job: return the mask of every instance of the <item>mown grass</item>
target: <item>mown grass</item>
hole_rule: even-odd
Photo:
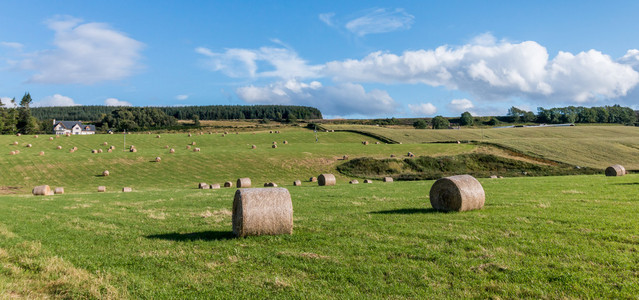
[[[577,166],[584,166],[596,168],[605,168],[613,164],[622,164],[628,169],[639,170],[639,162],[636,158],[639,154],[639,128],[627,126],[586,126],[535,128],[470,129],[448,130],[427,130],[387,128],[374,126],[354,125],[322,125],[327,128],[337,130],[357,130],[382,135],[403,143],[423,143],[461,141],[475,141],[492,143],[508,147],[524,154],[562,162]]]
[[[294,234],[290,236],[267,236],[232,239],[230,211],[234,189],[211,190],[181,189],[124,193],[69,194],[43,197],[21,196],[0,196],[0,213],[0,289],[3,295],[34,296],[140,298],[364,298],[633,298],[639,293],[639,222],[636,218],[639,208],[636,193],[639,176],[633,175],[615,178],[595,176],[481,179],[487,196],[484,210],[461,213],[438,213],[431,209],[427,197],[432,181],[382,183],[320,187],[307,183],[300,187],[289,186],[294,206]],[[57,268],[46,267],[53,260]]]

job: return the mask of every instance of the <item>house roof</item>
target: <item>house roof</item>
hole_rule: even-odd
[[[56,121],[56,124],[53,126],[56,127],[59,123],[63,127],[67,129],[71,129],[77,124],[79,127],[80,125],[81,130],[86,131],[85,127],[89,127],[88,131],[95,131],[95,125],[85,125],[81,123],[83,122],[77,121]]]

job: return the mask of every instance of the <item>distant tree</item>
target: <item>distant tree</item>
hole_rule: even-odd
[[[426,129],[428,127],[428,123],[424,120],[423,119],[419,119],[414,122],[413,125],[415,129]]]
[[[472,126],[474,122],[473,115],[472,117],[471,113],[466,111],[467,112],[465,112],[461,114],[460,123],[463,126]]]
[[[18,110],[18,114],[17,127],[18,131],[24,134],[28,134],[35,133],[39,130],[39,125],[37,119],[31,116],[30,108],[29,107],[32,101],[31,94],[27,92],[23,97],[20,102],[20,106]]]
[[[200,127],[201,125],[200,119],[199,115],[194,114],[192,118],[193,122],[195,127]]]
[[[437,116],[432,119],[432,125],[433,129],[448,129],[450,125],[450,123],[447,119],[442,116]]]
[[[492,117],[488,122],[488,125],[494,126],[499,124],[500,122],[496,117]]]

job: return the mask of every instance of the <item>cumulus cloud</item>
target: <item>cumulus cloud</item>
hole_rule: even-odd
[[[460,112],[470,111],[474,109],[474,105],[470,100],[463,98],[465,99],[453,99],[448,105],[449,110],[453,112],[455,112],[462,113]]]
[[[527,41],[519,43],[496,42],[488,36],[484,36],[473,43],[458,47],[441,46],[433,50],[406,51],[402,55],[380,52],[374,52],[360,60],[351,59],[342,61],[334,61],[326,64],[325,73],[338,81],[384,83],[388,84],[401,83],[418,83],[434,86],[443,86],[450,89],[468,91],[480,99],[502,99],[510,97],[520,97],[569,100],[579,103],[594,101],[603,98],[614,98],[626,95],[628,91],[639,83],[639,73],[629,65],[614,60],[598,51],[592,50],[574,55],[567,52],[561,52],[551,60],[546,48],[533,41]],[[624,57],[625,61],[632,61],[638,53],[630,52]]]
[[[181,100],[181,101],[185,100],[189,98],[189,95],[181,94],[182,95],[178,95],[174,98],[177,100]]]
[[[304,60],[300,58],[296,52],[288,48],[264,47],[257,49],[227,49],[225,52],[217,53],[203,47],[199,47],[194,50],[198,53],[208,57],[207,64],[214,71],[219,71],[231,77],[249,77],[253,78],[262,77],[273,77],[285,79],[300,78],[310,78],[317,77],[321,66],[311,66]],[[269,65],[268,71],[258,67],[259,63],[264,63]]]
[[[40,101],[34,102],[30,105],[33,107],[41,107],[62,106],[76,106],[81,104],[79,104],[75,103],[73,99],[69,97],[58,94],[54,94],[53,96],[48,96],[41,99]]]
[[[132,106],[132,104],[130,102],[118,100],[117,98],[107,98],[106,100],[105,98],[104,104],[107,106]]]
[[[14,98],[6,97],[0,97],[0,99],[5,108],[17,107],[17,104],[14,104],[10,101]]]
[[[433,115],[437,112],[437,108],[431,103],[422,103],[414,105],[412,104],[408,104],[408,107],[412,115]]]
[[[35,83],[64,84],[93,84],[98,82],[121,79],[130,76],[141,68],[139,62],[140,54],[143,44],[135,40],[103,23],[84,23],[79,19],[68,17],[58,17],[47,22],[48,27],[55,32],[54,41],[55,48],[34,53],[28,58],[20,62],[19,67],[26,70],[32,70],[36,72],[28,81]]]
[[[350,31],[360,36],[364,36],[370,34],[383,33],[408,29],[412,26],[415,17],[407,13],[403,9],[399,8],[394,10],[380,9],[376,9],[369,11],[364,15],[346,23],[345,27]]]
[[[306,105],[316,107],[325,115],[364,115],[371,116],[396,113],[397,104],[386,91],[374,89],[368,92],[361,85],[349,83],[340,84],[335,86],[325,86],[316,81],[305,83],[293,79],[291,80],[278,82],[265,86],[247,86],[238,88],[236,92],[239,98],[246,102],[253,104],[283,104]]]
[[[17,50],[22,50],[23,46],[23,44],[15,42],[0,42],[0,46]]]

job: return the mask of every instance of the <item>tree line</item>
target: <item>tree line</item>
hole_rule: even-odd
[[[242,105],[213,105],[209,106],[191,106],[169,107],[146,107],[142,109],[158,110],[179,120],[215,120],[246,119],[287,120],[295,120],[322,119],[322,114],[317,108],[302,106],[270,105],[240,106]],[[47,119],[68,120],[80,120],[93,122],[101,120],[104,115],[108,115],[117,110],[122,109],[126,107],[100,106],[69,106],[67,107],[43,107],[31,108],[32,115],[38,119],[43,120]]]

